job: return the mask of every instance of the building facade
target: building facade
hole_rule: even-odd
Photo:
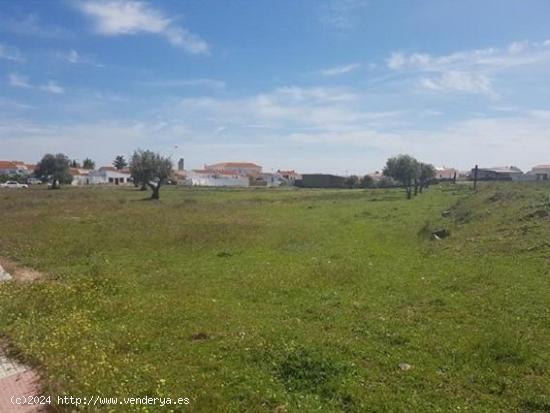
[[[250,177],[236,173],[212,170],[193,170],[191,173],[191,182],[193,186],[223,187],[246,187],[250,186]]]
[[[208,170],[222,172],[232,173],[238,175],[242,175],[252,177],[259,177],[262,172],[262,167],[253,163],[245,162],[223,162],[209,165],[205,165],[204,170]]]

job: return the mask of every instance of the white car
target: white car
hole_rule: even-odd
[[[5,188],[13,188],[17,189],[19,188],[24,189],[28,188],[28,185],[24,184],[21,184],[15,181],[7,181],[7,182],[0,184],[0,187]]]

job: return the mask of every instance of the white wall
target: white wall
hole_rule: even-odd
[[[227,187],[249,187],[249,178],[244,176],[224,175],[193,174],[192,174],[191,178],[193,187],[194,186]]]

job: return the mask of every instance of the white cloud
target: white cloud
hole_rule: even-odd
[[[47,92],[55,94],[63,94],[65,90],[54,81],[50,80],[47,84],[40,86],[40,89]]]
[[[203,54],[209,52],[209,46],[207,42],[183,28],[175,24],[173,20],[160,11],[152,7],[146,2],[127,0],[113,0],[109,1],[87,1],[79,4],[80,10],[94,20],[95,30],[98,34],[109,36],[124,35],[132,35],[140,33],[148,33],[163,36],[172,44],[181,47],[192,54]]]
[[[22,56],[18,48],[8,46],[4,44],[0,43],[0,58],[12,61],[20,61],[22,60]]]
[[[544,43],[530,43],[525,41],[511,43],[506,49],[490,48],[464,51],[438,56],[422,53],[405,54],[397,52],[392,53],[386,62],[388,67],[392,72],[411,77],[417,77],[417,84],[430,91],[473,93],[494,97],[498,95],[492,90],[492,79],[498,74],[510,69],[546,64],[550,64],[550,51],[544,47]]]
[[[11,86],[20,88],[41,90],[49,93],[58,94],[64,94],[64,89],[60,86],[54,81],[50,80],[44,85],[36,86],[30,83],[29,78],[26,76],[20,75],[16,73],[13,73],[8,76],[8,81]]]
[[[486,75],[457,71],[449,71],[442,74],[437,78],[425,78],[421,79],[421,85],[426,88],[435,91],[453,91],[477,94],[495,95],[491,87],[491,81]]]
[[[509,45],[508,48],[508,52],[512,54],[515,54],[520,53],[524,51],[528,48],[528,42],[526,41],[517,41],[519,42],[514,42]]]
[[[406,59],[404,55],[402,53],[394,52],[390,57],[387,62],[390,69],[396,70],[402,68],[406,63]]]
[[[14,87],[25,88],[30,88],[32,87],[28,81],[28,77],[24,76],[15,73],[11,73],[8,77],[9,84]]]
[[[338,66],[322,70],[321,74],[325,76],[336,76],[348,73],[354,71],[360,67],[360,63],[355,63],[351,64],[339,66]]]
[[[55,55],[57,58],[75,65],[88,65],[98,67],[103,67],[102,64],[96,62],[94,58],[90,56],[81,54],[74,49],[72,49],[66,52],[57,52]]]
[[[526,41],[511,43],[506,49],[490,48],[457,52],[446,55],[436,56],[425,53],[419,53],[405,54],[398,52],[393,52],[387,62],[388,69],[397,70],[406,70],[415,71],[438,72],[453,70],[501,70],[513,67],[539,63],[545,61],[550,61],[550,52],[544,47],[544,43],[536,43],[530,44]]]

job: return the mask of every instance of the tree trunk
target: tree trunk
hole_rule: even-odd
[[[407,187],[406,185],[406,195],[407,199],[411,199],[412,197],[412,188],[409,184]]]
[[[415,179],[414,182],[414,196],[417,196],[418,194],[419,189],[419,185],[417,179]]]
[[[145,191],[147,189],[146,184],[147,183],[142,183],[140,190],[141,191]]]
[[[150,184],[152,191],[151,199],[154,200],[158,200],[160,197],[160,192],[161,182],[159,182],[155,185],[152,185]]]
[[[52,184],[50,188],[50,189],[54,190],[56,189],[60,189],[60,186],[57,180],[53,179],[55,180],[52,180]]]

